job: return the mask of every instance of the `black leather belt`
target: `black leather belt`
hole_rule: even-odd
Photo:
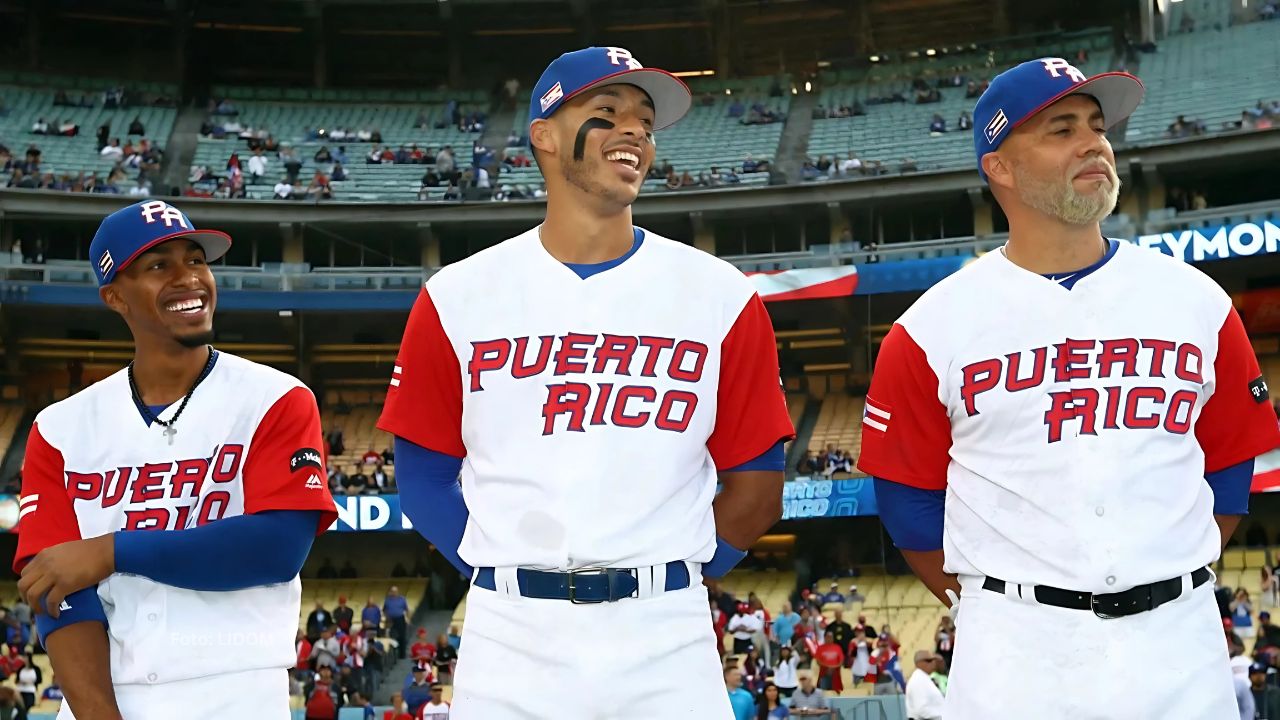
[[[1069,609],[1088,610],[1104,620],[1128,616],[1152,610],[1179,597],[1182,593],[1182,577],[1177,577],[1131,588],[1122,592],[1102,594],[1074,591],[1039,585],[1033,587],[1035,601],[1041,604]],[[983,583],[983,589],[1005,594],[1007,585],[1005,581],[988,576]],[[1191,573],[1192,587],[1198,587],[1210,579],[1211,573],[1208,568],[1202,567]]]

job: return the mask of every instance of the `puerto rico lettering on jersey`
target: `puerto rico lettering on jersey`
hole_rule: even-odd
[[[121,530],[180,529],[187,527],[188,519],[193,517],[196,525],[203,525],[223,517],[231,501],[233,489],[201,492],[207,480],[213,486],[235,482],[239,473],[245,446],[238,444],[227,444],[216,448],[209,458],[190,458],[173,461],[157,462],[96,472],[65,471],[68,496],[75,502],[88,502],[102,508],[111,508],[123,502],[127,506],[146,506],[139,509],[126,509]]]
[[[960,393],[966,415],[972,417],[981,414],[981,397],[988,392],[1031,392],[1044,394],[1044,420],[1048,443],[1061,441],[1066,424],[1073,423],[1080,434],[1095,435],[1101,430],[1132,429],[1160,429],[1178,435],[1188,433],[1204,379],[1203,368],[1204,352],[1193,343],[1158,339],[1115,338],[1102,340],[1074,339],[973,362],[963,367]],[[1094,382],[1082,388],[1077,381],[1109,381],[1114,383]],[[1067,389],[1049,390],[1051,386],[1073,385]]]
[[[659,336],[569,333],[558,336],[523,337],[474,341],[467,367],[470,393],[484,392],[484,373],[501,372],[517,380],[536,378],[548,372],[555,378],[580,378],[545,384],[547,392],[542,412],[544,436],[557,431],[583,432],[590,426],[611,425],[627,428],[650,426],[680,433],[688,428],[699,403],[696,392],[674,388],[662,392],[643,382],[585,382],[590,377],[609,373],[620,379],[661,377],[692,385],[701,380],[709,349],[705,343]],[[568,420],[556,425],[561,416]]]

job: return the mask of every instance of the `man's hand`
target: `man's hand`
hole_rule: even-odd
[[[18,590],[37,614],[46,613],[55,619],[59,616],[61,603],[71,593],[95,585],[115,572],[114,534],[107,534],[93,539],[70,541],[46,548],[35,556],[22,570]]]

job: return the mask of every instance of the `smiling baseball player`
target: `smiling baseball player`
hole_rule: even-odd
[[[631,209],[655,155],[653,133],[676,122],[691,105],[685,84],[664,71],[645,68],[623,48],[595,47],[564,54],[547,68],[532,94],[530,138],[549,192],[546,221],[536,228],[441,270],[428,281],[410,316],[379,427],[394,434],[402,504],[415,526],[472,580],[450,718],[457,720],[525,718],[731,718],[702,577],[722,576],[779,517],[784,441],[793,434],[780,385],[775,339],[765,307],[742,272],[708,254],[633,226]]]
[[[915,571],[940,599],[960,590],[958,634],[944,715],[948,720],[1020,718],[1237,718],[1228,660],[1209,568],[1247,509],[1254,458],[1280,444],[1275,415],[1245,330],[1226,293],[1201,271],[1164,255],[1103,237],[1099,223],[1115,209],[1120,184],[1106,131],[1132,113],[1144,95],[1140,80],[1123,72],[1087,77],[1063,59],[1042,57],[998,75],[976,104],[974,136],[980,173],[1009,219],[1009,242],[929,290],[895,323],[880,349],[864,416],[860,468],[875,476],[882,520]],[[1134,670],[1156,660],[1160,670],[1135,677]]]
[[[105,218],[89,249],[103,301],[127,322],[135,344],[134,360],[123,370],[40,412],[30,432],[24,463],[18,545],[13,568],[21,573],[19,589],[38,613],[37,627],[65,695],[58,720],[169,720],[173,718],[289,718],[288,669],[296,664],[294,640],[300,603],[299,571],[315,536],[334,522],[336,511],[325,482],[318,411],[312,393],[294,377],[212,348],[216,288],[208,263],[226,253],[231,239],[219,231],[197,230],[180,210],[159,200],[130,205]]]

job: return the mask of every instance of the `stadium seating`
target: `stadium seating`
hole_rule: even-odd
[[[745,125],[738,119],[727,117],[735,98],[748,108],[758,101],[767,109],[784,114],[790,113],[791,95],[786,92],[780,97],[769,97],[769,91],[775,82],[787,92],[792,85],[788,76],[730,80],[696,80],[689,83],[694,95],[694,103],[688,114],[677,124],[657,135],[657,165],[668,160],[679,174],[687,171],[696,179],[701,172],[709,172],[711,167],[731,168],[740,174],[741,186],[760,186],[768,183],[768,173],[741,174],[742,163],[747,156],[774,161],[785,122]],[[645,191],[665,191],[665,179],[646,180]]]
[[[340,390],[330,390],[325,395],[325,401],[321,415],[321,424],[326,435],[337,428],[343,431],[344,453],[328,456],[328,466],[335,469],[340,467],[346,470],[359,463],[362,455],[371,449],[379,453],[392,446],[392,435],[376,428],[377,419],[380,415],[385,397],[385,391],[356,390],[344,388]],[[394,482],[394,465],[385,465],[384,470]]]
[[[862,416],[866,400],[862,396],[854,397],[842,394],[832,394],[824,397],[808,448],[815,453],[821,453],[829,444],[852,455],[855,462],[860,449],[862,429]],[[863,475],[855,471],[854,475]]]
[[[1280,93],[1276,78],[1280,70],[1280,30],[1274,22],[1263,22],[1170,36],[1160,44],[1158,53],[1142,55],[1138,73],[1147,87],[1147,96],[1128,122],[1126,139],[1131,142],[1152,142],[1163,137],[1167,127],[1180,115],[1202,121],[1210,132],[1219,131],[1224,122],[1240,120],[1242,111],[1253,107],[1258,100],[1274,101]],[[1227,7],[1225,3],[1207,3],[1201,5]],[[1172,5],[1175,9],[1186,3]]]
[[[345,597],[348,605],[355,613],[354,624],[359,626],[361,610],[371,596],[380,608],[391,586],[397,586],[409,604],[408,618],[412,616],[418,604],[426,595],[428,581],[424,578],[362,578],[358,579],[339,579],[335,580],[307,579],[303,582],[299,621],[299,627],[305,629],[306,618],[315,608],[316,602],[321,602],[327,610],[332,611],[338,604],[338,597]]]
[[[25,409],[19,403],[2,402],[0,406],[0,462],[4,459],[14,438]]]
[[[873,67],[870,71],[844,71],[823,75],[818,103],[827,109],[862,102],[867,115],[860,117],[815,119],[807,153],[813,158],[838,156],[843,159],[850,151],[863,160],[879,160],[888,170],[897,171],[904,158],[913,158],[919,170],[949,169],[970,166],[974,163],[972,133],[956,130],[960,113],[972,110],[976,100],[965,97],[965,87],[940,87],[941,103],[914,104],[910,80],[923,77],[932,87],[938,78],[950,76],[957,69],[971,80],[988,80],[1003,69],[1034,57],[1063,56],[1073,59],[1080,49],[1088,50],[1091,59],[1079,68],[1088,75],[1106,70],[1110,61],[1109,38],[1105,32],[1089,32],[1050,44],[1030,46],[1013,42],[996,51],[975,51],[921,58]],[[949,132],[932,137],[928,129],[934,113],[945,119]],[[909,102],[866,105],[867,98],[886,97],[902,92]]]
[[[7,114],[0,116],[0,142],[8,146],[18,161],[27,147],[33,144],[41,150],[41,170],[56,175],[96,172],[104,182],[114,163],[101,157],[96,146],[96,131],[102,124],[110,124],[112,137],[119,137],[124,142],[129,124],[137,115],[146,130],[146,138],[163,148],[172,131],[177,111],[172,108],[141,106],[113,110],[102,107],[102,90],[115,84],[126,85],[134,91],[158,95],[177,96],[177,87],[159,83],[119,82],[56,77],[0,71],[0,96]],[[41,117],[51,124],[56,120],[67,120],[79,124],[79,135],[72,137],[30,134],[31,126]],[[87,94],[96,107],[80,108],[53,105],[53,94],[55,89],[64,89],[72,100]],[[0,180],[7,182],[9,173],[0,173]],[[136,177],[136,171],[130,171],[130,177]]]
[[[447,104],[450,99],[458,100],[462,113],[487,106],[483,91],[465,91],[452,95],[435,91],[387,91],[215,88],[215,96],[232,98],[239,113],[234,119],[244,127],[265,128],[281,143],[290,143],[304,165],[300,178],[304,187],[316,169],[314,155],[321,146],[346,148],[348,180],[333,183],[335,199],[346,201],[415,201],[427,166],[415,164],[365,164],[365,157],[375,144],[355,141],[307,140],[307,129],[336,128],[378,130],[383,138],[382,146],[393,148],[413,144],[432,153],[447,145],[452,147],[460,167],[470,166],[472,142],[482,134],[461,132],[447,118]],[[245,141],[229,136],[225,139],[199,138],[192,166],[207,166],[220,175],[233,151],[239,153],[243,169],[250,155]],[[285,175],[280,161],[271,156],[267,175],[262,184],[245,186],[248,198],[271,199],[274,185]],[[414,128],[420,113],[428,120],[426,128]],[[429,196],[439,200],[446,188],[433,188]],[[211,115],[210,122],[225,122],[233,118]],[[447,127],[438,130],[434,125],[443,122]],[[257,99],[236,99],[249,96]]]

